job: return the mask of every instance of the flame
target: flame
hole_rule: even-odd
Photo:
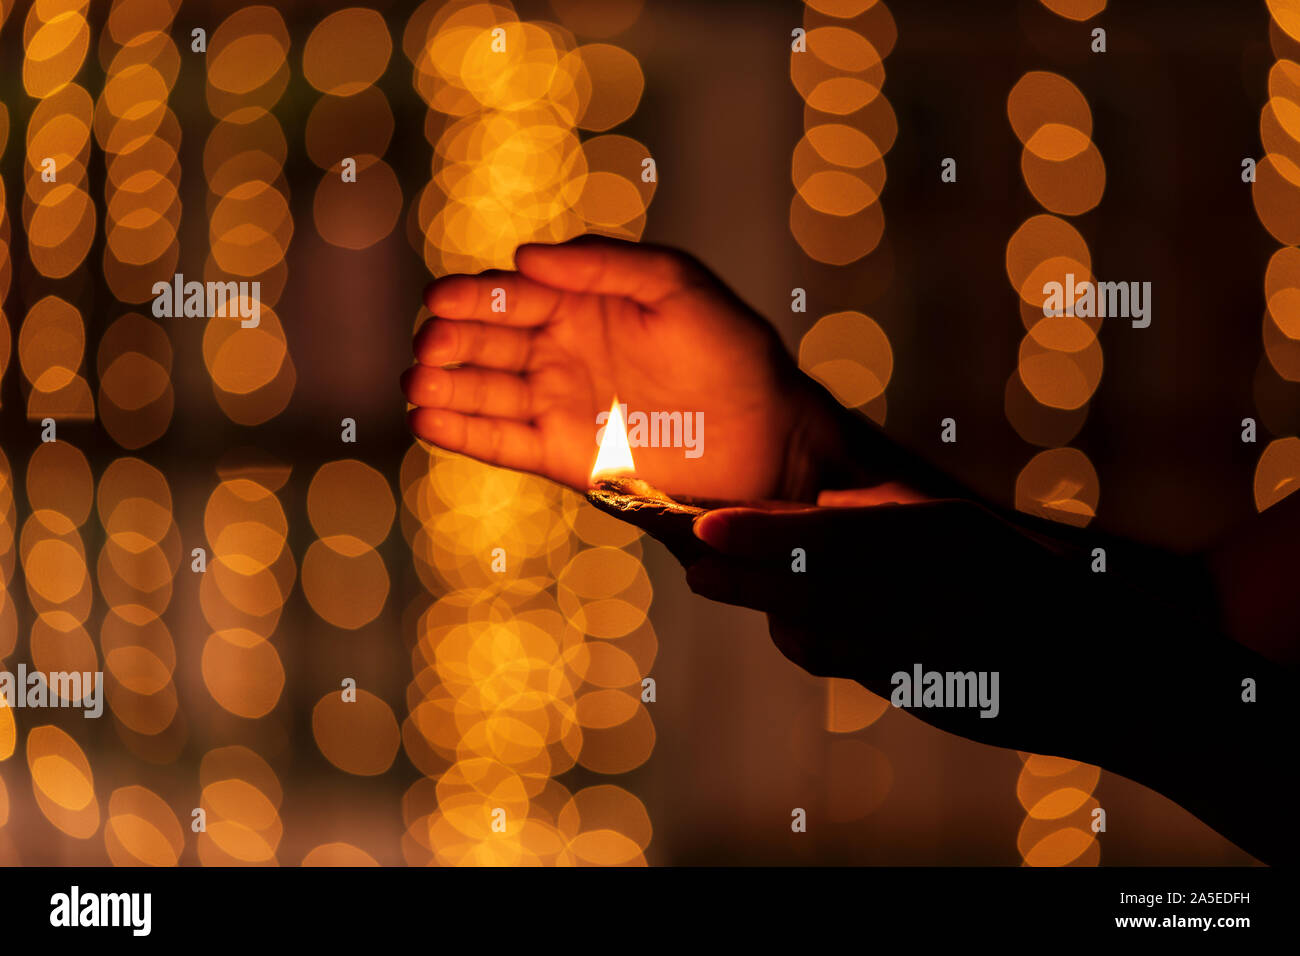
[[[617,397],[615,396],[604,431],[597,457],[591,473],[591,481],[595,482],[598,477],[611,477],[619,475],[630,475],[634,473],[634,465],[627,434],[626,426]]]

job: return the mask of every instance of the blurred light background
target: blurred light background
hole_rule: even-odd
[[[772,647],[762,616],[696,599],[663,549],[546,481],[486,467],[410,441],[398,387],[428,276],[509,265],[516,245],[594,232],[679,245],[698,255],[777,325],[809,375],[991,498],[1033,512],[1180,547],[1198,547],[1272,502],[1300,477],[1300,267],[1300,31],[1290,7],[1158,2],[1107,6],[1101,0],[712,2],[609,0],[246,5],[189,0],[1,1],[0,166],[0,436],[0,659],[5,669],[105,671],[106,715],[87,721],[78,709],[0,710],[0,863],[33,864],[1231,864],[1251,859],[1164,798],[1092,766],[983,746],[932,729],[851,683],[804,675]],[[1154,283],[1153,326],[1042,316],[1042,282],[1065,275]],[[260,282],[260,320],[154,316],[152,285],[179,272],[189,281]],[[1244,416],[1260,418],[1260,445],[1239,441]],[[1107,832],[1094,837],[1088,824],[1096,805],[1107,809]],[[957,444],[937,440],[945,417],[960,422]],[[1245,156],[1260,160],[1257,184],[1240,181]],[[1089,52],[1094,26],[1108,30],[1107,53]],[[791,832],[792,809],[807,810],[808,832]],[[957,182],[940,181],[943,158],[957,159]]]

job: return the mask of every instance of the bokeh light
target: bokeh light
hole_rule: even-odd
[[[209,188],[209,233],[211,252],[203,271],[203,282],[244,283],[223,316],[209,315],[204,338],[204,357],[217,403],[231,420],[244,426],[264,423],[284,411],[298,379],[283,330],[273,310],[288,277],[285,257],[295,229],[282,169],[288,150],[280,124],[271,110],[282,96],[289,80],[289,33],[279,12],[268,6],[248,6],[235,11],[212,32],[206,55],[208,107],[217,121],[204,147],[204,169]],[[259,324],[245,328],[242,315],[260,312]]]
[[[805,4],[803,49],[791,49],[790,74],[793,85],[805,103],[805,135],[796,146],[792,159],[792,178],[795,188],[789,217],[790,231],[806,255],[819,262],[844,266],[872,253],[883,237],[885,219],[879,200],[885,184],[885,155],[891,147],[898,127],[882,89],[885,81],[884,60],[896,39],[896,29],[884,3],[867,4],[827,2]],[[842,24],[835,18],[853,18],[869,6],[874,14],[870,22]]]
[[[1258,160],[1252,197],[1259,222],[1281,246],[1270,258],[1265,272],[1264,289],[1266,309],[1262,325],[1262,341],[1266,363],[1261,363],[1261,374],[1271,373],[1285,382],[1300,382],[1300,254],[1294,247],[1300,240],[1296,225],[1300,210],[1300,97],[1300,65],[1280,54],[1268,74],[1268,100],[1261,114],[1260,135],[1266,153]],[[1300,438],[1279,435],[1265,446],[1256,465],[1252,493],[1256,509],[1262,512],[1296,489],[1300,474]],[[1300,8],[1283,0],[1268,0],[1272,25],[1293,39],[1300,39]],[[1257,399],[1261,391],[1257,375]],[[1266,423],[1273,416],[1261,415]]]
[[[1009,239],[1005,253],[1006,274],[1017,297],[1020,320],[1027,332],[1020,344],[1017,366],[1004,390],[1004,413],[1023,441],[1043,447],[1020,471],[1015,481],[1014,504],[1019,511],[1082,528],[1096,517],[1100,494],[1099,478],[1086,453],[1066,446],[1082,429],[1103,373],[1103,356],[1098,336],[1101,318],[1075,315],[1072,290],[1097,281],[1092,274],[1092,257],[1083,235],[1061,216],[1079,216],[1097,207],[1105,190],[1106,174],[1101,154],[1092,140],[1093,114],[1084,93],[1067,78],[1051,71],[1030,71],[1021,76],[1008,94],[1006,110],[1012,131],[1022,145],[1021,174],[1029,193],[1046,212],[1028,217]],[[1097,865],[1101,854],[1088,815],[1097,802],[1089,796],[1100,769],[1077,764],[1080,782],[1071,787],[1049,779],[1061,772],[1055,759],[1021,754],[1025,762],[1016,791],[1027,814],[1016,844],[1026,866]],[[1069,20],[1085,21],[1104,9],[1106,0],[1042,0],[1044,7]],[[1048,315],[1048,283],[1057,283],[1069,305],[1052,307],[1056,314]]]
[[[803,50],[792,44],[789,78],[804,103],[804,130],[791,155],[791,178],[795,188],[789,211],[789,230],[806,257],[831,266],[849,266],[876,251],[884,238],[886,222],[881,199],[887,180],[886,158],[898,133],[897,120],[884,92],[885,62],[897,39],[897,27],[885,3],[872,0],[806,0],[803,19]],[[887,410],[885,391],[893,374],[894,354],[888,335],[876,320],[857,310],[822,315],[803,335],[798,348],[798,367],[829,390],[841,404],[858,410],[883,425]],[[888,757],[863,741],[834,738],[828,765],[827,813],[837,822],[867,817],[883,800],[893,773]],[[825,680],[826,731],[846,735],[869,726],[884,713],[883,701],[852,681]]]
[[[402,744],[433,785],[414,784],[403,807],[408,829],[402,852],[410,863],[622,865],[641,862],[650,831],[634,814],[613,815],[565,829],[557,821],[570,795],[554,778],[577,765],[604,774],[622,774],[644,763],[654,745],[654,728],[639,692],[658,643],[646,615],[652,595],[635,530],[589,518],[592,509],[573,494],[530,476],[498,470],[416,443],[400,468],[401,527],[421,582],[434,598],[410,605],[416,641]],[[430,109],[425,131],[433,152],[432,179],[414,204],[417,247],[434,274],[509,265],[521,242],[562,240],[586,231],[639,239],[657,182],[654,158],[638,140],[611,131],[636,111],[645,83],[637,58],[610,42],[579,43],[565,26],[519,20],[507,5],[471,3],[452,8],[428,1],[408,20],[401,47],[414,67],[413,84]],[[359,552],[387,531],[385,520],[328,518],[331,498],[348,482],[376,483],[353,463],[340,462],[318,472],[309,509],[322,546],[337,534]],[[614,33],[635,19],[641,4],[586,5],[572,2],[556,7],[566,24],[597,36]],[[317,742],[330,760],[352,773],[367,772],[325,718],[337,706],[328,696],[318,704]],[[329,604],[322,585],[317,611]],[[605,134],[580,139],[581,130]]]
[[[1017,847],[1027,867],[1096,866],[1100,859],[1100,844],[1093,830],[1093,811],[1099,808],[1099,801],[1091,794],[1100,779],[1100,768],[1074,760],[1020,753],[1023,764],[1016,788],[1017,798],[1027,814],[1018,834]]]

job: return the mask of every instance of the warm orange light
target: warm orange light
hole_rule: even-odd
[[[591,473],[591,480],[593,484],[597,479],[634,474],[633,458],[628,440],[626,426],[617,397],[615,397],[605,427],[598,454]]]

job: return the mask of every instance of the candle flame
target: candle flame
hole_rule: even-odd
[[[591,473],[592,483],[601,477],[612,477],[622,475],[630,475],[634,473],[634,465],[627,434],[626,426],[617,397],[615,396],[604,430],[597,457]]]

